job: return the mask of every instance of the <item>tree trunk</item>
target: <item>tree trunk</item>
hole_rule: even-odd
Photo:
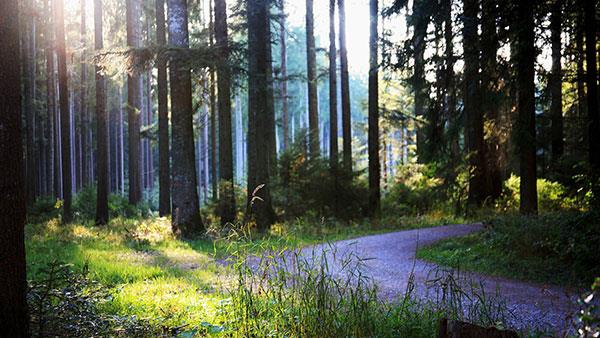
[[[108,118],[106,108],[106,97],[105,80],[100,67],[97,64],[95,68],[96,102],[97,136],[97,175],[98,173],[97,188],[96,224],[106,224],[108,221],[108,192],[109,188],[108,175],[109,171],[108,162],[108,148],[109,144],[108,129]],[[94,0],[94,16],[95,38],[95,49],[98,51],[103,49],[103,25],[102,0]]]
[[[517,29],[517,75],[518,97],[517,103],[518,115],[517,127],[516,127],[519,151],[520,169],[520,213],[525,214],[537,214],[536,163],[536,141],[535,118],[535,72],[534,68],[535,62],[534,30],[533,3],[526,1],[518,2],[517,9],[517,21],[519,25]]]
[[[585,39],[586,43],[586,76],[587,94],[588,124],[589,160],[592,174],[591,177],[592,183],[593,205],[600,208],[600,118],[598,108],[598,97],[596,49],[596,10],[595,1],[584,1],[585,5],[584,10]]]
[[[21,89],[19,25],[19,17],[18,0],[2,0],[0,4],[0,12],[4,18],[0,22],[0,65],[0,133],[0,169],[2,173],[0,177],[0,190],[2,194],[0,201],[0,223],[3,227],[0,236],[0,281],[3,291],[0,297],[0,329],[3,335],[10,337],[29,337],[28,326],[29,320],[26,297],[27,291],[25,249],[24,240],[24,225],[26,214],[26,206],[23,182],[22,162],[21,109]]]
[[[87,71],[86,48],[86,19],[85,0],[81,0],[81,38],[82,50],[80,62],[81,62],[81,76],[80,99],[81,119],[80,121],[81,125],[80,129],[81,141],[81,186],[86,186],[90,183],[89,172],[89,161],[90,149],[88,149],[87,141],[87,137],[89,126],[87,103]]]
[[[209,69],[210,75],[210,98],[209,96],[210,103],[210,142],[211,146],[210,150],[210,164],[211,174],[210,179],[212,186],[211,188],[212,192],[212,199],[216,202],[218,198],[217,160],[217,113],[216,83],[215,74],[215,69]],[[210,36],[210,46],[214,45],[214,12],[212,7],[213,1],[209,0],[210,12],[209,32]]]
[[[282,150],[284,151],[288,149],[290,137],[289,134],[289,120],[288,97],[287,70],[287,56],[286,33],[286,15],[284,5],[284,0],[281,3],[281,13],[280,32],[279,36],[280,40],[281,76],[281,82],[280,80],[281,88],[282,112],[283,145]]]
[[[550,27],[551,33],[552,61],[552,70],[550,80],[551,105],[550,110],[551,119],[552,161],[556,164],[563,154],[564,150],[564,136],[563,123],[562,100],[562,71],[561,60],[562,56],[561,49],[562,15],[562,8],[563,0],[555,0],[552,7]]]
[[[173,201],[173,208],[172,225],[174,232],[189,238],[204,231],[204,226],[200,217],[195,166],[192,96],[191,79],[190,70],[184,55],[178,54],[171,59],[170,65],[172,124],[172,158],[174,165],[172,169]],[[188,49],[189,45],[187,5],[186,0],[168,0],[168,17],[169,43],[170,47]]]
[[[142,83],[140,75],[135,73],[128,74],[127,80],[128,94],[127,108],[128,112],[128,116],[129,162],[128,160],[129,168],[129,203],[134,205],[139,203],[141,199],[141,179],[140,166],[141,162],[140,151],[141,141],[140,136],[141,114],[141,103]],[[140,47],[140,37],[141,33],[140,18],[140,5],[139,0],[126,0],[127,18],[127,43],[130,48],[136,48]]]
[[[33,0],[28,0],[24,2],[23,7],[25,12],[23,16],[24,24],[24,31],[22,35],[22,45],[23,57],[22,61],[23,73],[23,106],[26,125],[25,134],[26,132],[26,142],[25,146],[26,152],[26,161],[25,165],[26,181],[26,195],[28,206],[34,203],[36,195],[36,185],[37,173],[35,159],[34,131],[35,95],[35,72],[34,67],[35,31],[33,10]]]
[[[160,57],[157,64],[158,109],[159,121],[158,119],[159,138],[159,212],[160,216],[165,216],[171,213],[170,167],[169,148],[169,131],[168,98],[167,67],[166,58]],[[166,44],[165,19],[164,8],[164,0],[156,0],[156,11],[157,41],[158,45],[164,47]]]
[[[229,66],[229,50],[227,26],[227,16],[225,0],[215,0],[214,5],[215,25],[214,29],[216,42],[220,61],[217,66],[218,92],[219,132],[219,193],[220,197],[219,204],[219,212],[222,226],[235,221],[235,197],[234,192],[233,169],[232,131],[231,118],[231,99],[230,88],[231,76]]]
[[[69,104],[69,94],[67,68],[64,19],[64,9],[63,0],[55,0],[55,23],[57,52],[59,83],[59,103],[60,109],[62,168],[63,206],[63,222],[66,223],[70,222],[72,218],[72,212],[71,208],[72,196],[71,144],[71,122]]]
[[[429,19],[426,10],[426,0],[414,0],[413,5],[413,11],[412,15],[414,30],[413,40],[412,41],[414,53],[414,70],[412,83],[414,94],[414,115],[416,119],[420,120],[424,119],[427,96],[425,92],[425,65],[424,54],[426,47],[426,42],[427,28]],[[424,136],[424,131],[425,127],[422,122],[417,122],[417,155],[419,163],[425,163],[429,161],[430,157],[427,150],[427,141]]]
[[[350,93],[349,82],[348,59],[347,55],[346,40],[345,7],[345,0],[338,0],[339,18],[339,37],[340,51],[341,95],[342,121],[343,147],[343,165],[345,170],[352,173],[352,142],[351,119]]]
[[[56,104],[56,99],[54,69],[53,29],[52,20],[51,22],[52,12],[50,5],[50,0],[45,0],[44,4],[46,19],[45,39],[46,39],[45,51],[46,63],[46,100],[48,124],[47,129],[48,133],[47,137],[47,141],[49,145],[48,150],[49,150],[48,159],[49,164],[48,179],[52,181],[50,186],[50,190],[56,198],[59,189],[58,176],[55,170],[55,126]]]
[[[334,175],[336,175],[338,160],[338,141],[337,94],[337,57],[336,42],[335,19],[335,0],[330,0],[329,13],[329,104],[330,108],[329,121],[329,137],[330,167]]]
[[[486,197],[485,180],[486,180],[485,159],[483,125],[483,113],[480,105],[479,94],[480,87],[479,68],[480,63],[479,56],[479,50],[480,44],[478,33],[478,13],[480,9],[476,0],[466,0],[464,3],[464,12],[463,19],[464,23],[463,34],[464,55],[465,64],[464,79],[465,83],[464,100],[464,110],[466,122],[466,139],[467,149],[469,156],[469,164],[471,168],[471,174],[469,180],[469,185],[468,204],[474,206],[481,206]]]
[[[379,155],[379,107],[378,84],[378,8],[378,0],[370,0],[370,39],[369,43],[370,59],[370,63],[368,86],[368,142],[369,170],[369,210],[371,217],[376,218],[380,217],[380,177],[381,173]]]
[[[275,220],[275,215],[271,204],[270,185],[270,175],[269,152],[263,150],[268,149],[270,140],[268,134],[260,131],[260,127],[268,125],[269,115],[273,113],[269,108],[269,92],[268,88],[270,84],[268,80],[270,68],[267,48],[270,44],[267,31],[268,13],[268,0],[256,0],[247,3],[248,38],[249,54],[248,105],[248,206],[254,214],[259,231],[265,232]]]
[[[318,157],[320,152],[319,135],[319,110],[318,106],[317,75],[316,54],[314,32],[313,1],[315,0],[306,0],[306,41],[307,63],[308,106],[309,131],[309,152],[311,157],[314,158]]]

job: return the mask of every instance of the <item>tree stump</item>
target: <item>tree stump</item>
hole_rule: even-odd
[[[450,320],[443,318],[439,321],[438,328],[438,332],[437,337],[440,338],[518,338],[518,334],[514,331],[508,330],[500,330],[494,327],[483,327],[460,321]]]

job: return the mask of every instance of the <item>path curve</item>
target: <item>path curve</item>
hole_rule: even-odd
[[[305,248],[303,252],[335,249],[338,254],[352,253],[361,258],[370,258],[365,263],[364,271],[378,285],[380,294],[384,299],[394,300],[405,292],[412,271],[414,276],[415,295],[422,299],[434,300],[440,295],[430,286],[426,286],[427,282],[432,279],[433,272],[441,269],[435,264],[414,258],[417,248],[428,245],[446,238],[462,236],[485,229],[483,224],[459,224],[373,235]],[[461,273],[461,280],[482,285],[487,295],[501,294],[511,315],[507,319],[509,326],[517,329],[528,328],[542,328],[557,333],[569,329],[572,321],[570,316],[577,311],[575,303],[576,297],[560,287],[530,283],[472,273]]]

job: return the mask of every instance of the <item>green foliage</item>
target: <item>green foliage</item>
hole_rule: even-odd
[[[491,225],[483,232],[460,238],[446,240],[419,251],[418,256],[444,265],[457,266],[489,274],[500,275],[539,282],[550,282],[563,285],[568,284],[582,285],[588,283],[590,278],[600,275],[600,266],[597,261],[597,249],[600,245],[600,215],[596,212],[578,213],[574,212],[568,213],[550,213],[539,217],[515,216],[504,216],[490,221]]]
[[[540,212],[547,212],[565,210],[580,210],[585,208],[586,203],[578,198],[569,195],[566,187],[559,183],[540,178],[537,181],[538,207]],[[496,208],[501,211],[515,211],[519,209],[520,197],[520,177],[513,174],[505,181],[502,195],[496,203]]]
[[[115,194],[111,194],[109,197],[109,213],[111,218],[119,217],[119,216],[127,218],[132,217],[148,217],[151,212],[151,201],[145,201],[141,202],[136,206],[130,204],[126,196]],[[74,214],[77,219],[86,220],[95,220],[97,195],[95,186],[86,186],[74,197],[73,206]]]
[[[306,138],[300,137],[287,151],[281,154],[278,166],[279,174],[273,190],[273,196],[274,206],[278,209],[285,219],[291,219],[304,216],[329,217],[334,216],[344,220],[361,218],[364,214],[367,192],[366,184],[354,175],[339,168],[334,174],[329,166],[328,158],[307,158],[303,142]]]

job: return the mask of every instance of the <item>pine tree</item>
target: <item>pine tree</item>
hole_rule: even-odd
[[[169,140],[168,92],[167,73],[167,61],[164,57],[160,57],[157,62],[157,88],[158,110],[159,156],[159,213],[162,217],[171,213],[170,161]],[[158,45],[164,47],[166,44],[166,40],[164,4],[164,0],[155,0],[156,12],[157,40]]]
[[[369,166],[369,211],[372,217],[377,218],[380,214],[380,170],[379,147],[379,105],[378,82],[378,15],[378,0],[370,0],[370,37],[369,46],[370,56],[368,108],[368,144]]]
[[[109,145],[108,118],[106,107],[106,86],[104,76],[100,67],[97,64],[95,68],[96,103],[97,141],[97,191],[96,224],[107,224],[109,215],[108,210],[108,198],[109,182],[108,149]],[[95,50],[99,51],[103,49],[103,13],[102,0],[94,0],[94,14]]]

